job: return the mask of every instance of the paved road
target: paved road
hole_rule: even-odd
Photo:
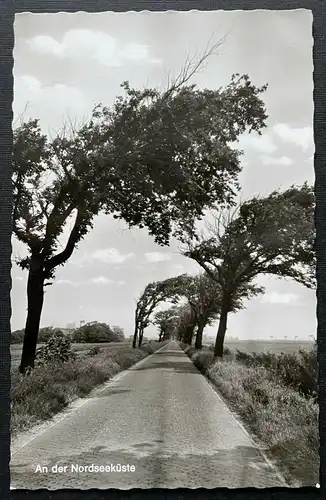
[[[255,446],[205,379],[175,342],[171,342],[158,352],[142,361],[84,404],[67,413],[66,417],[50,427],[21,449],[13,448],[11,467],[12,487],[33,489],[42,488],[54,489],[65,488],[118,488],[122,489],[159,487],[176,488],[254,487],[258,488],[282,486],[280,479]],[[113,465],[118,464],[135,466],[135,471],[119,472],[71,472],[71,465]],[[51,473],[51,467],[56,464],[66,467],[66,473]],[[48,472],[35,472],[38,465],[48,467]]]

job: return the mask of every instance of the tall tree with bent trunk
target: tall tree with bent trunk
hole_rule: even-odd
[[[232,202],[237,185],[237,178],[240,171],[240,152],[229,146],[245,131],[260,131],[265,125],[266,116],[264,104],[260,97],[267,87],[255,87],[247,76],[234,75],[229,85],[217,90],[198,89],[193,85],[185,86],[193,72],[200,68],[200,62],[187,67],[176,81],[163,93],[155,89],[135,90],[126,81],[122,85],[124,92],[110,108],[101,106],[95,108],[89,121],[79,128],[60,133],[52,141],[42,133],[37,120],[31,120],[14,130],[13,169],[14,203],[13,224],[15,236],[28,246],[29,255],[18,263],[28,271],[28,313],[20,371],[24,373],[27,367],[33,367],[39,326],[44,297],[44,286],[51,283],[56,268],[67,261],[80,241],[92,227],[94,217],[102,212],[123,220],[130,226],[146,227],[159,245],[168,245],[171,235],[182,237],[186,231],[193,234],[196,220],[203,216],[204,210],[216,203],[227,204]],[[59,250],[63,233],[67,236],[62,251]],[[67,230],[69,221],[73,221],[73,229]]]
[[[222,357],[228,316],[237,301],[240,306],[242,301],[264,291],[263,287],[259,287],[252,281],[262,274],[268,274],[283,278],[290,278],[310,288],[315,287],[314,220],[314,197],[313,188],[305,184],[301,186],[294,186],[282,192],[276,191],[264,198],[256,197],[242,204],[238,210],[225,214],[217,213],[214,225],[209,225],[209,236],[195,246],[190,243],[185,255],[196,260],[222,289],[220,316],[214,352],[216,357]]]

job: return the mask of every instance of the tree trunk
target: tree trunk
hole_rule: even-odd
[[[136,348],[137,339],[138,335],[138,323],[139,322],[135,321],[135,326],[133,340],[132,347],[135,348]]]
[[[195,325],[188,325],[185,330],[185,332],[183,341],[189,345],[191,345],[192,344],[193,336]]]
[[[27,296],[28,310],[26,322],[21,362],[19,369],[20,373],[24,373],[28,367],[34,368],[36,350],[39,330],[41,316],[44,298],[44,281],[45,281],[43,269],[40,265],[34,265],[33,261],[31,261],[27,285]]]
[[[195,347],[196,349],[200,349],[202,348],[202,344],[203,332],[205,327],[205,323],[203,320],[199,320],[197,330],[196,338],[195,343]]]
[[[143,338],[144,330],[142,327],[139,332],[139,336],[138,347],[141,347]]]
[[[226,298],[222,302],[222,307],[221,307],[219,324],[216,339],[214,351],[214,357],[218,357],[222,358],[223,356],[224,339],[225,337],[227,326],[227,321],[229,309],[229,302]]]
[[[169,331],[170,330],[166,329],[164,331],[162,340],[164,341],[168,340],[170,336]]]

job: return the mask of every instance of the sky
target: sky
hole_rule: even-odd
[[[254,134],[241,136],[239,146],[244,152],[240,177],[242,198],[267,194],[276,188],[286,188],[294,183],[314,182],[313,155],[313,107],[312,14],[309,10],[281,11],[252,11],[172,12],[156,13],[152,12],[48,14],[17,14],[15,19],[14,78],[14,127],[21,119],[38,118],[45,133],[54,134],[68,118],[80,123],[89,116],[94,105],[100,103],[110,106],[121,92],[120,84],[127,79],[136,88],[153,87],[164,89],[168,76],[177,74],[187,57],[203,53],[209,42],[225,38],[218,54],[209,57],[206,66],[190,80],[199,87],[215,89],[228,84],[233,73],[248,74],[254,84],[258,86],[269,83],[264,99],[269,117],[262,136]],[[156,245],[145,229],[130,229],[121,221],[114,220],[109,216],[99,215],[95,220],[94,228],[79,245],[69,262],[57,270],[54,285],[47,287],[41,324],[65,327],[72,323],[79,325],[80,321],[99,321],[123,326],[126,336],[132,334],[135,303],[147,284],[186,272],[194,274],[201,270],[196,263],[180,254],[180,245],[174,239],[168,248]],[[257,281],[266,287],[266,293],[247,302],[244,310],[230,316],[227,335],[244,339],[294,338],[307,339],[316,332],[316,293],[292,282],[264,276]],[[13,262],[12,275],[12,330],[23,328],[26,317],[26,290],[27,274]],[[13,261],[26,253],[25,247],[13,238]],[[149,337],[157,335],[155,327],[151,325],[145,333]],[[204,331],[213,336],[217,329],[215,324]]]

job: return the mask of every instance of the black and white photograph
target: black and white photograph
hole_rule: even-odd
[[[307,9],[292,10],[121,12],[35,14],[28,12],[15,14],[12,183],[13,187],[12,281],[11,298],[11,489],[92,489],[257,488],[319,486],[318,373],[317,350],[313,101],[313,58],[312,13]]]

